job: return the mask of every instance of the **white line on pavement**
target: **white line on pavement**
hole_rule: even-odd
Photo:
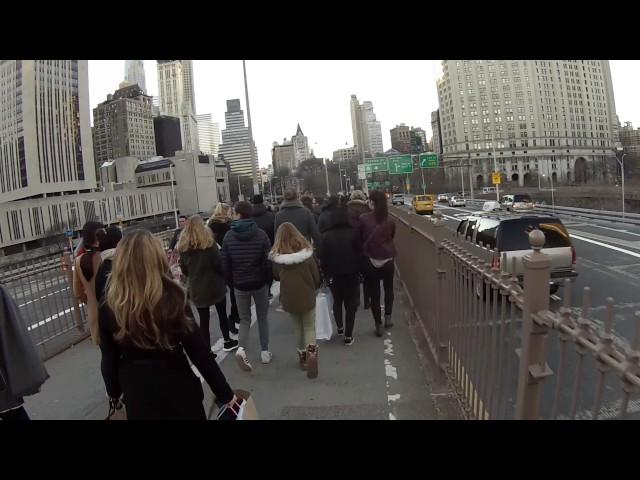
[[[614,246],[601,242],[583,237],[575,235],[570,233],[571,237],[585,242],[590,243],[607,248],[611,250],[617,251],[640,259],[640,253],[633,252],[629,250]]]

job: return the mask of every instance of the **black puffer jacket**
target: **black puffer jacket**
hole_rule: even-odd
[[[351,275],[359,273],[359,260],[360,256],[357,230],[352,227],[349,221],[347,209],[343,207],[337,207],[327,212],[326,215],[327,227],[322,235],[322,242],[323,248],[321,254],[321,264],[324,276],[328,278],[341,275]]]
[[[275,216],[272,212],[268,211],[264,204],[253,204],[253,217],[258,227],[266,233],[272,245],[274,241],[274,231]]]
[[[226,234],[222,248],[223,265],[226,281],[237,289],[243,291],[249,291],[256,290],[269,283],[271,279],[271,264],[268,258],[271,244],[266,233],[259,228],[253,219],[235,220],[231,226],[231,230]]]

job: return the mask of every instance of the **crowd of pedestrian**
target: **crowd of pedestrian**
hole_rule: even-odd
[[[354,345],[354,325],[362,288],[365,306],[372,311],[376,337],[392,325],[395,224],[388,218],[386,195],[374,190],[369,198],[359,189],[349,196],[329,196],[321,206],[309,195],[287,190],[276,214],[265,205],[261,195],[255,195],[251,202],[241,201],[232,206],[219,202],[206,224],[201,216],[182,217],[166,252],[158,239],[146,230],[134,230],[123,235],[119,226],[106,227],[98,222],[88,222],[82,230],[82,248],[74,262],[73,289],[77,298],[85,305],[92,341],[101,348],[101,369],[112,412],[126,405],[128,419],[159,418],[205,419],[202,384],[191,368],[193,364],[212,390],[219,406],[239,404],[217,363],[211,345],[211,306],[216,310],[225,352],[234,352],[240,370],[251,371],[256,358],[265,365],[273,361],[269,341],[269,308],[274,280],[280,282],[279,302],[295,327],[297,360],[310,379],[318,376],[318,346],[316,340],[316,300],[319,288],[328,287],[333,298],[333,318],[346,346]],[[250,352],[251,304],[255,306],[260,352]],[[380,282],[384,291],[384,323],[380,297]],[[171,269],[170,260],[178,262],[179,270]],[[227,295],[232,307],[228,313]]]

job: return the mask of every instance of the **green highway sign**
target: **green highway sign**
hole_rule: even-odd
[[[401,155],[397,156],[388,158],[389,168],[389,174],[406,174],[413,173],[413,163],[411,155]]]
[[[378,158],[373,158],[365,160],[365,173],[372,173],[382,171],[388,171],[388,163],[386,157],[376,157]]]
[[[419,155],[420,161],[420,168],[438,168],[439,166],[438,155],[431,153],[424,153]]]

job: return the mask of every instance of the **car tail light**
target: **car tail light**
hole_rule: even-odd
[[[492,269],[496,269],[499,270],[500,268],[500,257],[496,255],[496,256],[493,257],[492,263],[491,265]]]
[[[571,246],[572,256],[572,266],[574,266],[575,268],[576,262],[576,251],[574,246]]]

